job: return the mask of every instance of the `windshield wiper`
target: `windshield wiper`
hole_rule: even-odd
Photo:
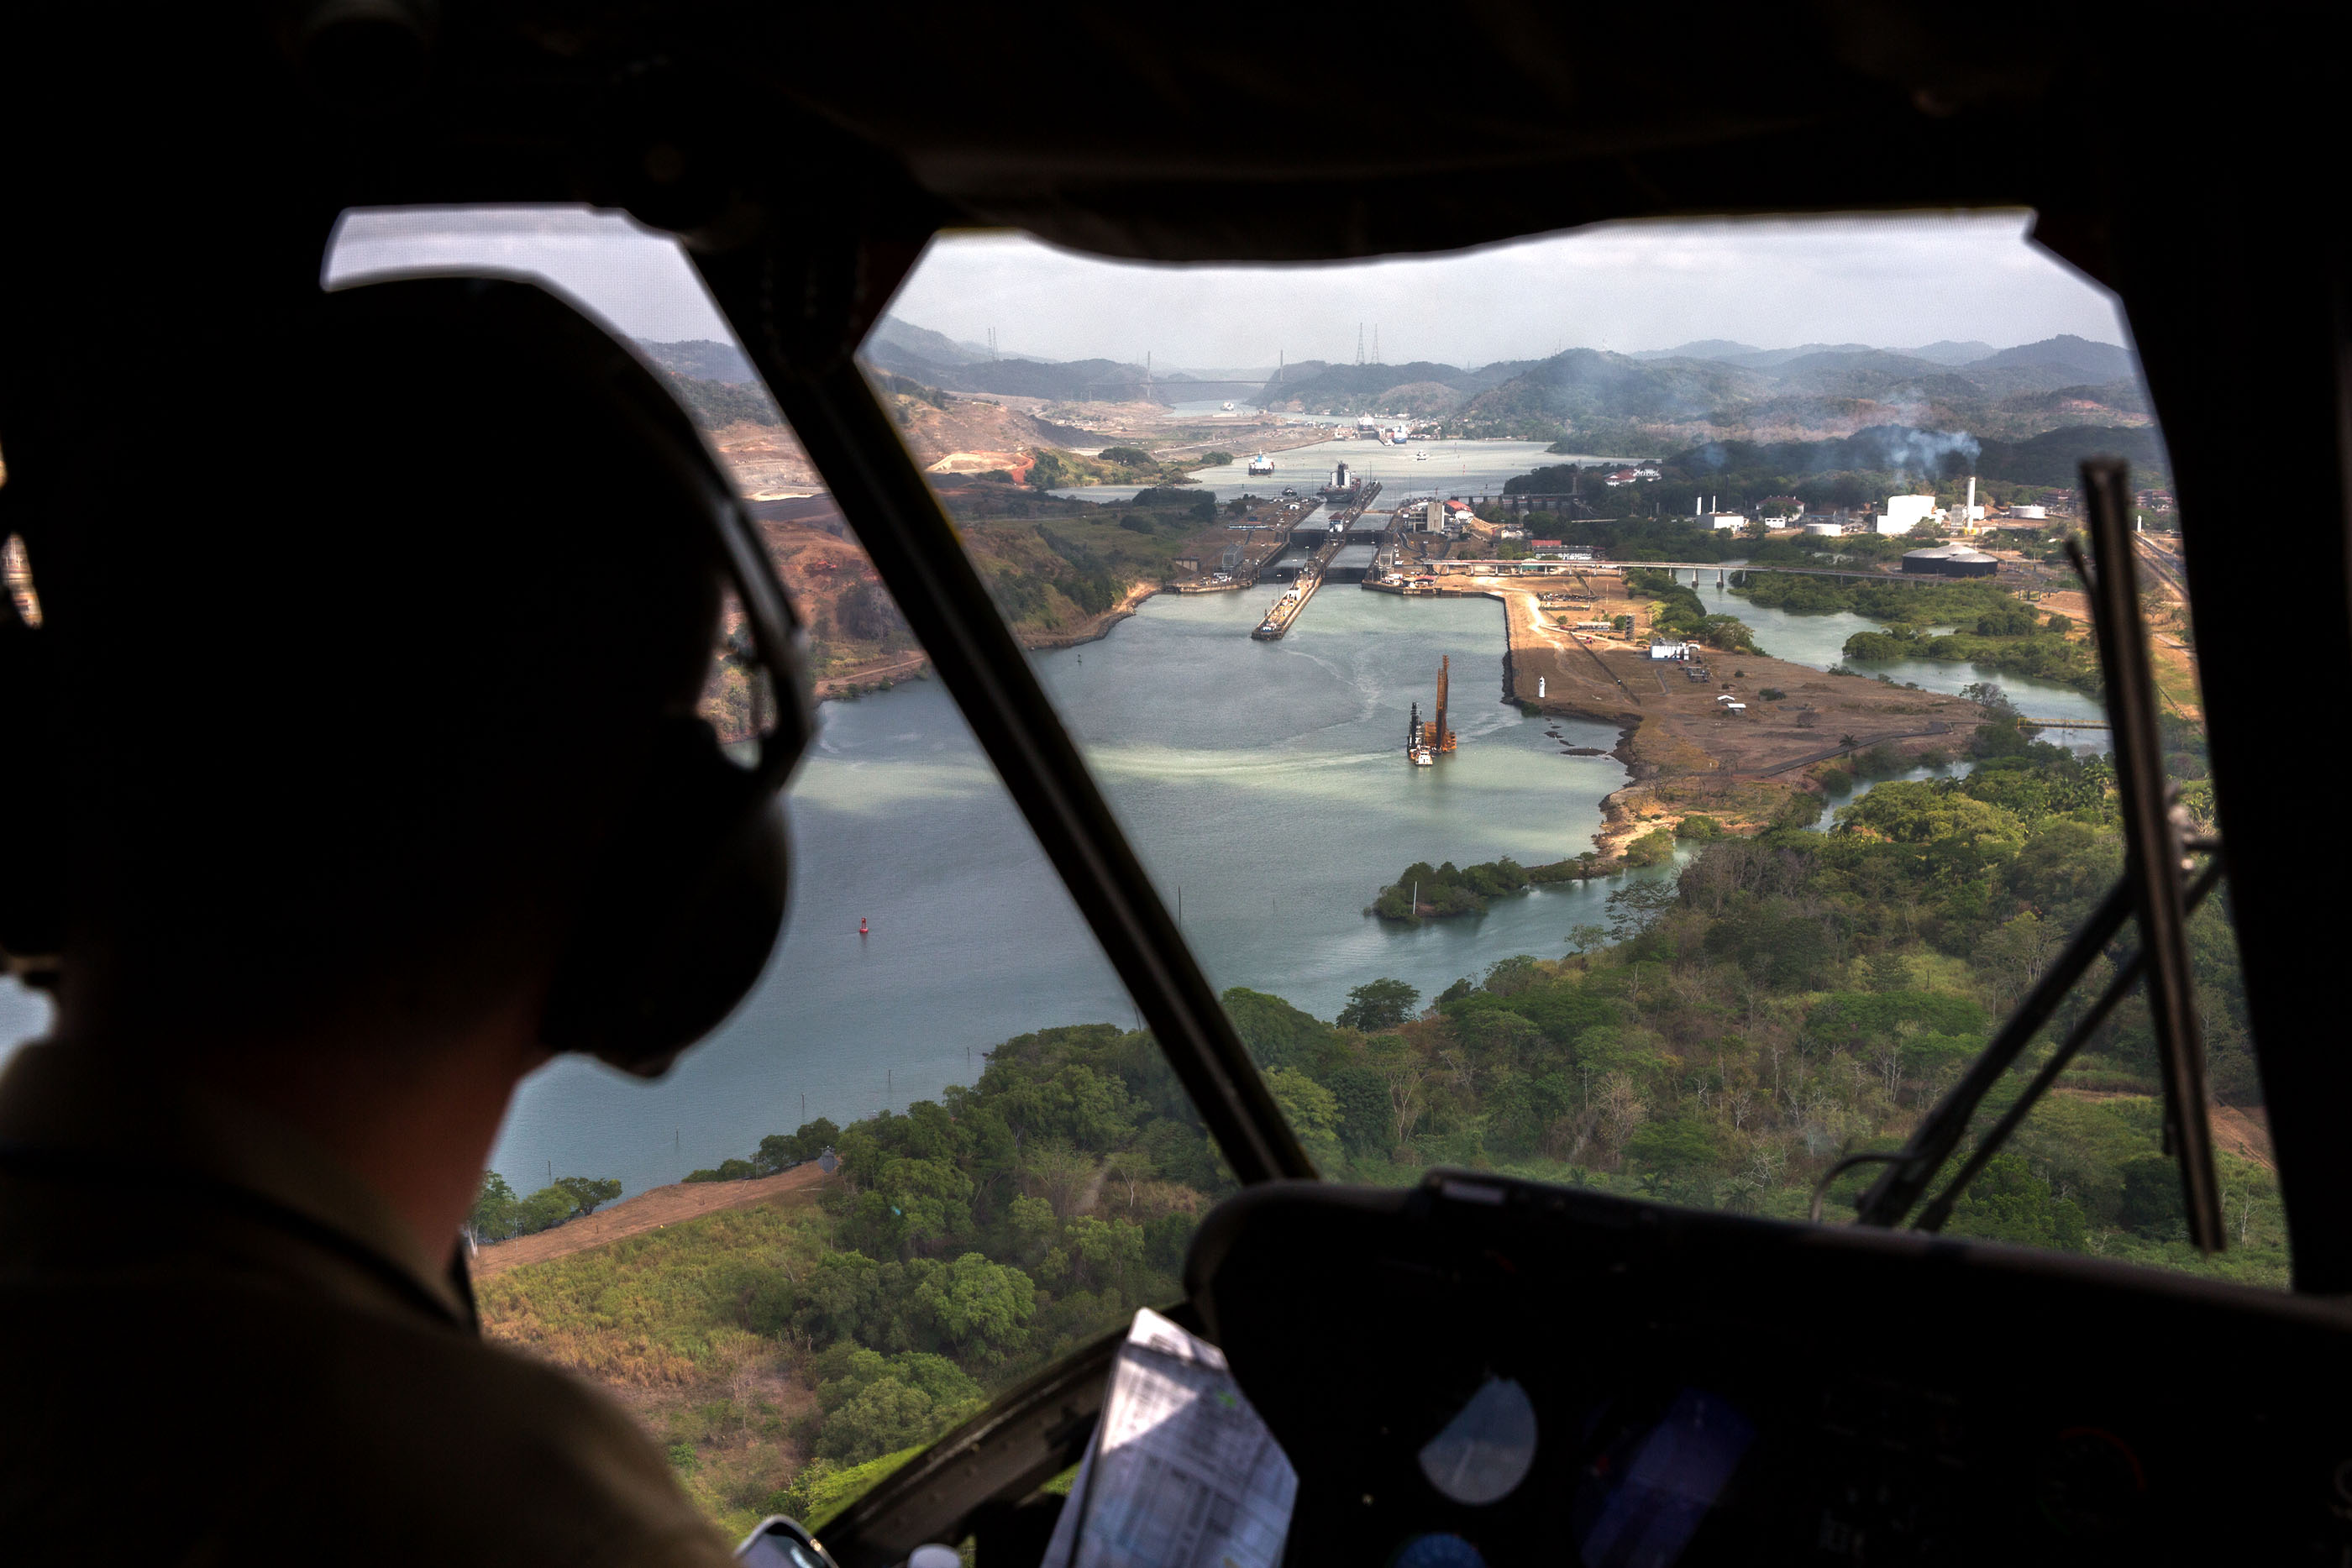
[[[2163,1081],[2168,1142],[2179,1161],[2189,1241],[2208,1253],[2222,1249],[2226,1236],[2206,1110],[2206,1081],[2188,947],[2182,846],[2168,801],[2157,697],[2145,623],[2140,612],[2130,528],[2128,468],[2121,460],[2094,458],[2081,465],[2087,515],[2097,565],[2092,603],[2113,728],[2119,802],[2147,974],[2146,997]],[[2079,564],[2080,547],[2068,547]]]
[[[2153,678],[2137,599],[2127,518],[2127,467],[2116,460],[2093,459],[2082,465],[2087,514],[2100,569],[2095,575],[2072,540],[2068,553],[2084,580],[2106,686],[2126,854],[2126,873],[1955,1087],[1930,1111],[1899,1153],[1855,1155],[1837,1163],[1816,1188],[1815,1212],[1830,1180],[1857,1163],[1880,1162],[1888,1166],[1857,1201],[1857,1223],[1885,1228],[1901,1224],[1958,1144],[1982,1099],[2022,1053],[2129,915],[2142,933],[2139,950],[2092,1011],[2101,1019],[2144,970],[2165,1089],[2166,1146],[2179,1157],[2190,1240],[2209,1253],[2224,1246],[2187,951],[2183,850],[2168,802]],[[1982,1146],[1932,1213],[1940,1227],[1959,1190],[1991,1155]],[[2053,1079],[2081,1043],[2072,1038],[2043,1073]],[[2022,1107],[2048,1086],[2038,1080]],[[1999,1134],[2005,1139],[2014,1124],[2005,1117]]]
[[[2136,951],[2118,969],[2109,985],[2000,1118],[1985,1134],[1949,1184],[1924,1208],[1914,1228],[1939,1232],[1962,1193],[2019,1127],[2116,1007],[2139,981],[2145,968],[2145,953]],[[2223,865],[2218,857],[2207,862],[2189,887],[2184,902],[2184,913],[2193,914],[2221,880]]]
[[[2133,912],[2134,892],[2128,876],[2114,887],[1955,1086],[1928,1112],[1899,1154],[1850,1157],[1831,1172],[1865,1158],[1883,1161],[1889,1166],[1856,1202],[1857,1224],[1890,1228],[1901,1224],[1959,1143],[1981,1100],[2017,1061]]]

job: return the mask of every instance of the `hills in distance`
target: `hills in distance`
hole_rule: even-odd
[[[1441,418],[1450,434],[1491,435],[1654,447],[1685,441],[1820,439],[1889,423],[1971,431],[1978,435],[2018,439],[2072,425],[2137,427],[2152,423],[2131,351],[2071,336],[1996,350],[1977,343],[1935,343],[1912,351],[1843,344],[1769,350],[1716,340],[1633,355],[1578,348],[1543,359],[1464,370],[1449,366],[1296,366],[1268,392],[1270,404],[1286,411]]]
[[[1465,367],[1435,361],[1360,365],[1308,361],[1257,369],[1156,369],[1106,358],[1060,361],[1020,354],[991,358],[986,349],[887,316],[866,342],[863,355],[874,368],[953,393],[1035,398],[1055,402],[1193,402],[1230,399],[1282,412],[1409,419],[1449,436],[1495,436],[1561,443],[1561,451],[1662,450],[1720,440],[1770,442],[1839,438],[1885,424],[1967,432],[1985,439],[2020,441],[2065,428],[2140,430],[2154,423],[2131,350],[2070,335],[2000,349],[1978,341],[1940,341],[1900,349],[1819,343],[1769,350],[1719,339],[1626,353],[1580,348],[1545,357]],[[642,345],[660,365],[721,402],[757,378],[732,345],[701,341]]]

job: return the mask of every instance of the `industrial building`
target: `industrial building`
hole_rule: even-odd
[[[1874,531],[1879,535],[1897,536],[1908,533],[1917,524],[1934,518],[1937,509],[1933,495],[1890,496],[1885,512],[1876,515],[1873,520]]]
[[[1907,551],[1902,559],[1902,570],[1906,574],[1955,577],[1993,576],[2000,564],[1994,557],[1964,546],[1948,545]]]

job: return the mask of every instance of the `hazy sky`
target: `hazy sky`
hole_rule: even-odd
[[[904,320],[979,343],[993,326],[1002,350],[1066,360],[1098,356],[1177,367],[1242,367],[1300,359],[1354,360],[1358,325],[1379,329],[1381,359],[1477,364],[1581,346],[1633,351],[1720,337],[1770,349],[1811,341],[1916,346],[1941,340],[1981,340],[2000,348],[2069,332],[2110,343],[2126,340],[2112,296],[2028,242],[2023,213],[1614,225],[1442,256],[1311,267],[1160,267],[1107,261],[1055,249],[1019,235],[955,235],[934,244],[892,308]],[[632,336],[662,340],[729,335],[676,243],[610,213],[511,208],[358,213],[347,219],[326,270],[337,281],[390,270],[501,271],[545,277]]]

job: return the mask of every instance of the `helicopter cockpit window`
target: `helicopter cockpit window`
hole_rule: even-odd
[[[2168,460],[2116,301],[2028,241],[2026,214],[1612,226],[1454,255],[1317,267],[1168,267],[1110,262],[998,234],[939,239],[866,342],[870,375],[1286,1112],[1327,1176],[1401,1184],[1433,1166],[1472,1166],[1707,1207],[1801,1218],[1842,1157],[1898,1147],[2084,921],[2121,869],[2117,805],[2091,613],[2063,547],[2084,525],[2076,464],[2095,453],[2126,457],[2168,764],[2186,818],[2210,831],[2213,807]],[[2188,1245],[2146,1011],[2132,999],[2101,1028],[1944,1219],[1947,1232],[2285,1284],[2284,1237],[2226,910],[2212,898],[2192,927],[2200,1020],[2232,1251],[2207,1260]],[[1977,1114],[1981,1134],[2083,1019],[2105,963]],[[1826,1217],[1845,1216],[1877,1166],[1826,1182]]]
[[[1136,1011],[852,532],[677,245],[612,214],[535,207],[348,213],[325,266],[331,287],[427,272],[531,277],[591,311],[658,367],[735,478],[806,632],[820,731],[786,798],[793,853],[790,923],[761,985],[721,1030],[652,1085],[569,1058],[527,1082],[499,1140],[470,1227],[486,1332],[608,1386],[645,1420],[695,1498],[735,1536],[773,1511],[816,1521],[995,1394],[1145,1306],[1171,1303],[1196,1215],[1233,1185]],[[700,710],[726,741],[746,749],[772,719],[775,695],[736,605],[730,603]]]

